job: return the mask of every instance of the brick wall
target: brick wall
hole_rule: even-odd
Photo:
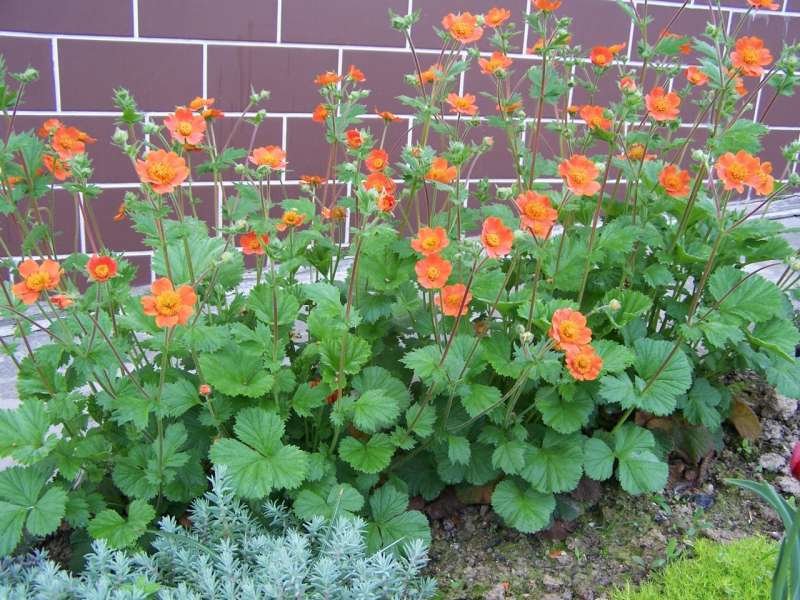
[[[141,266],[142,279],[149,278],[149,254],[127,224],[111,220],[125,192],[138,186],[129,161],[109,143],[116,117],[110,91],[120,85],[130,89],[149,118],[160,120],[166,112],[198,95],[213,96],[224,111],[236,111],[245,105],[250,86],[272,90],[268,119],[261,128],[255,143],[282,145],[288,152],[287,190],[292,191],[300,174],[324,173],[327,151],[320,126],[310,121],[310,112],[319,100],[312,78],[327,69],[343,71],[352,63],[364,70],[371,93],[368,106],[395,111],[404,118],[390,127],[388,145],[406,142],[412,123],[405,108],[394,97],[408,92],[402,76],[413,71],[410,55],[401,35],[389,28],[387,10],[402,13],[421,9],[422,17],[412,35],[424,62],[434,63],[440,44],[432,29],[446,12],[464,10],[480,13],[497,4],[510,8],[518,24],[529,0],[138,0],[4,0],[0,4],[0,50],[13,71],[35,66],[42,77],[29,88],[24,110],[19,113],[16,129],[33,128],[52,115],[89,132],[100,141],[89,149],[96,168],[96,181],[105,191],[94,205],[107,244],[115,251],[124,251]],[[558,13],[575,17],[573,41],[585,46],[626,42],[629,53],[636,42],[634,29],[611,0],[565,0]],[[741,24],[741,33],[762,36],[775,55],[783,44],[800,38],[800,0],[778,0],[783,10],[751,16]],[[764,120],[771,128],[764,154],[780,173],[785,163],[778,149],[800,135],[797,98],[780,98],[773,102]],[[83,224],[67,194],[58,191],[54,202],[61,235],[58,244],[60,253],[86,247]],[[699,35],[709,19],[708,0],[692,0],[670,30]],[[480,163],[475,175],[502,183],[512,176],[507,152],[500,146]],[[649,0],[653,32],[666,27],[681,0]],[[721,0],[723,17],[730,31],[736,30],[746,11],[746,0]],[[489,90],[490,81],[475,70],[463,75],[461,88],[475,94]],[[195,184],[204,202],[201,213],[211,219],[218,207],[208,180]],[[771,87],[761,92],[747,118],[761,119],[772,98]],[[12,228],[0,220],[0,233],[13,247],[19,247]],[[618,95],[612,83],[601,86],[599,102],[607,102]],[[519,68],[532,62],[533,57],[512,54]],[[482,113],[495,112],[491,102],[480,98]],[[479,126],[473,133],[476,139],[493,131]],[[573,103],[581,103],[581,90],[575,90]],[[531,45],[526,26],[522,43]]]

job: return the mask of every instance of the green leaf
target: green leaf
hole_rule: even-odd
[[[448,458],[452,463],[457,464],[468,465],[470,461],[471,453],[469,440],[465,437],[462,436],[448,435]]]
[[[431,345],[411,351],[405,354],[401,360],[406,367],[414,371],[415,375],[424,382],[441,381],[445,376],[444,368],[440,365],[441,359],[441,352],[437,346]]]
[[[319,343],[321,364],[324,370],[323,375],[331,386],[341,366],[341,372],[348,374],[355,374],[359,373],[371,356],[371,347],[367,341],[354,335],[350,333],[326,339]]]
[[[619,300],[621,308],[615,312],[610,309],[606,309],[606,314],[614,326],[619,329],[623,327],[635,319],[635,318],[649,310],[652,304],[651,299],[643,293],[633,290],[622,290],[618,289],[607,292],[604,297],[604,303],[607,304],[613,299]]]
[[[58,442],[58,438],[54,435],[48,433],[51,424],[46,411],[44,402],[37,400],[23,400],[19,406],[12,410],[0,410],[0,456],[8,456],[21,463],[26,464],[40,460],[49,454]]]
[[[368,390],[378,388],[383,389],[386,394],[395,400],[401,411],[405,410],[409,405],[411,401],[411,396],[405,384],[394,376],[384,368],[377,366],[368,366],[352,378],[351,385],[352,389],[362,393]]]
[[[800,334],[794,323],[786,319],[775,318],[771,320],[757,324],[751,334],[745,332],[752,345],[765,351],[769,354],[773,354],[789,362],[795,362],[795,349],[800,341]]]
[[[492,463],[493,467],[498,468],[508,474],[518,474],[525,466],[526,461],[525,456],[529,447],[525,442],[515,439],[507,439],[498,444],[492,455]]]
[[[227,438],[219,440],[212,446],[209,455],[214,464],[225,464],[238,493],[247,498],[261,498],[267,495],[274,489],[293,489],[299,486],[307,475],[309,458],[307,453],[293,445],[283,445],[284,424],[279,415],[259,408],[247,408],[238,413],[234,429],[239,440]]]
[[[571,399],[565,399],[555,387],[547,386],[537,390],[535,403],[537,410],[541,413],[543,422],[556,431],[566,434],[578,431],[588,423],[589,417],[594,409],[594,402],[588,393],[575,393]]]
[[[598,481],[603,481],[609,479],[613,473],[614,459],[614,454],[610,447],[601,439],[596,437],[588,439],[584,445],[584,469],[587,476]]]
[[[58,527],[65,512],[67,493],[60,488],[53,486],[42,493],[51,475],[51,471],[41,466],[29,467],[20,467],[14,466],[0,472],[0,556],[10,553],[18,543],[24,526],[33,534],[42,536],[50,533]]]
[[[546,493],[558,493],[571,491],[576,488],[583,473],[583,461],[582,436],[578,435],[563,435],[549,431],[545,435],[541,448],[531,447],[525,452],[525,466],[519,474],[538,491]]]
[[[39,498],[28,514],[26,525],[27,530],[34,535],[43,536],[55,531],[60,524],[66,510],[67,494],[63,489],[56,487],[51,487]]]
[[[309,520],[315,516],[321,516],[327,519],[332,519],[338,515],[358,513],[364,505],[364,498],[354,487],[346,483],[333,485],[326,495],[310,489],[301,490],[295,499],[293,505],[294,512],[300,519]]]
[[[681,407],[684,414],[689,422],[697,425],[701,424],[711,430],[717,430],[721,424],[722,418],[716,407],[720,404],[722,397],[721,393],[716,389],[704,378],[698,378],[694,383],[687,397]]]
[[[353,422],[359,430],[369,433],[373,433],[394,423],[399,415],[400,410],[396,400],[383,389],[379,388],[366,391],[360,395],[354,404]]]
[[[330,388],[325,384],[321,383],[313,387],[308,383],[303,383],[297,387],[292,399],[292,407],[297,414],[302,417],[307,417],[312,415],[314,410],[324,405],[325,399],[330,392]]]
[[[736,153],[741,150],[754,154],[758,154],[762,149],[761,138],[769,132],[768,127],[760,123],[750,120],[740,119],[724,130],[716,138],[711,138],[709,142],[712,150],[717,156],[729,152]]]
[[[533,533],[541,530],[549,525],[555,506],[555,497],[551,494],[544,494],[527,485],[522,486],[512,479],[505,479],[497,485],[492,495],[492,507],[509,525],[524,533]]]
[[[247,307],[254,312],[257,318],[264,323],[274,326],[277,319],[277,326],[294,325],[300,306],[298,299],[281,287],[264,284],[259,284],[252,289],[247,299]]]
[[[399,548],[398,541],[410,541],[418,538],[427,544],[432,540],[427,518],[419,511],[407,511],[409,500],[408,496],[398,490],[391,484],[385,484],[373,493],[369,500],[372,519],[367,528],[367,543],[369,552],[376,552],[393,544],[395,548]]]
[[[429,404],[424,406],[416,403],[406,410],[405,417],[407,425],[411,431],[421,438],[429,437],[433,432],[437,417],[435,408]]]
[[[178,381],[165,384],[161,400],[163,414],[172,417],[179,417],[195,406],[200,404],[200,401],[197,386],[187,379],[182,379]]]
[[[597,353],[603,361],[603,373],[615,373],[623,371],[633,363],[634,359],[634,354],[625,346],[609,340],[597,340],[592,344]]]
[[[617,476],[623,489],[630,494],[637,495],[647,492],[660,491],[666,485],[668,474],[668,467],[666,463],[659,460],[653,452],[655,441],[652,434],[647,430],[630,424],[626,424],[615,433],[615,455],[619,462]]]
[[[99,513],[89,522],[88,530],[94,539],[105,539],[112,548],[119,549],[126,548],[132,545],[145,533],[147,526],[156,516],[154,509],[145,500],[134,500],[128,507],[127,520],[114,510],[108,509]]]
[[[202,354],[199,358],[200,367],[208,383],[221,393],[232,396],[243,396],[255,398],[265,395],[273,385],[273,377],[267,372],[265,363],[262,357],[247,351],[235,344],[228,344],[222,351],[212,354]]]
[[[460,392],[462,404],[468,415],[473,418],[485,413],[494,407],[499,405],[502,395],[499,389],[493,387],[480,384],[469,384],[471,385],[461,387]]]
[[[377,433],[364,443],[350,436],[341,441],[339,448],[339,454],[342,459],[355,469],[364,473],[378,473],[388,466],[395,449],[389,436],[382,433]]]
[[[715,348],[723,348],[728,344],[735,345],[744,340],[745,336],[740,326],[728,324],[718,320],[712,316],[711,318],[700,323],[699,327],[709,345]]]
[[[747,276],[742,271],[731,266],[725,266],[717,269],[709,280],[708,289],[712,296],[717,302],[720,314],[732,318],[736,322],[742,322],[746,324],[766,321],[781,313],[784,300],[783,293],[775,284],[758,275]]]

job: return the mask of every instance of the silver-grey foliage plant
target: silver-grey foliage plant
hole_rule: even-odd
[[[144,598],[165,600],[358,599],[430,599],[435,594],[435,582],[420,575],[428,559],[426,547],[420,539],[403,544],[400,553],[388,548],[368,555],[364,536],[365,522],[358,517],[314,518],[300,528],[283,506],[268,501],[263,507],[263,518],[259,519],[234,494],[224,469],[219,469],[211,479],[212,489],[192,504],[190,529],[184,528],[171,517],[164,517],[152,542],[153,553],[114,551],[102,540],[95,541],[82,573],[75,575],[63,570],[40,552],[24,558],[0,560],[0,600],[136,600]]]

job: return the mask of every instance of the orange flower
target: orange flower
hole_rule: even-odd
[[[371,150],[365,161],[365,165],[370,172],[377,172],[382,171],[387,167],[389,160],[388,153],[382,149],[376,148]]]
[[[779,4],[770,0],[747,0],[749,5],[757,9],[761,8],[774,11],[779,10],[780,6]]]
[[[605,46],[594,46],[591,51],[589,57],[593,65],[600,68],[608,68],[612,63],[614,58],[614,54],[610,48]]]
[[[421,85],[438,81],[444,72],[443,66],[437,63],[420,73],[419,77]]]
[[[312,115],[312,119],[314,122],[323,123],[327,117],[329,112],[326,104],[320,103],[314,109]]]
[[[363,143],[363,140],[360,131],[352,129],[345,132],[347,146],[351,149],[357,149],[361,147]]]
[[[450,262],[441,258],[437,253],[424,258],[416,263],[415,268],[420,286],[426,289],[440,289],[444,287],[452,271],[452,266]]]
[[[47,170],[51,173],[54,178],[59,181],[63,181],[71,176],[71,172],[66,163],[61,158],[47,154],[42,156],[42,161]]]
[[[426,256],[437,254],[449,245],[449,241],[445,229],[441,227],[431,228],[424,227],[419,229],[417,237],[411,240],[411,247],[416,251]]]
[[[451,183],[457,177],[457,170],[455,166],[450,166],[447,160],[441,156],[433,159],[432,163],[425,177],[428,180],[430,180],[445,184]]]
[[[480,39],[483,34],[483,29],[478,26],[477,17],[468,12],[456,14],[450,13],[442,19],[442,27],[456,40],[464,44],[474,42]]]
[[[50,302],[56,307],[63,310],[67,308],[73,304],[72,298],[65,294],[57,294],[50,297]]]
[[[117,263],[112,257],[104,255],[100,256],[95,254],[87,262],[86,267],[89,278],[97,282],[105,282],[117,275]]]
[[[84,152],[86,143],[94,143],[96,140],[90,137],[84,132],[74,127],[70,127],[62,126],[55,131],[52,142],[52,146],[62,160],[66,160]]]
[[[365,178],[363,185],[366,190],[376,190],[380,195],[385,194],[392,194],[396,187],[393,181],[381,172],[373,172]]]
[[[603,361],[591,345],[586,345],[566,353],[565,362],[568,370],[574,379],[581,381],[591,381],[597,379],[603,367]]]
[[[505,226],[500,218],[496,217],[487,217],[482,225],[481,242],[489,257],[494,258],[499,258],[507,255],[511,250],[513,242],[513,231]]]
[[[645,98],[646,107],[651,118],[658,122],[674,120],[679,116],[679,107],[681,103],[680,97],[674,92],[666,93],[663,87],[657,86]]]
[[[599,171],[596,165],[584,155],[573,155],[570,159],[563,161],[559,166],[558,170],[559,174],[565,182],[569,190],[576,195],[592,196],[599,192],[601,188],[601,184],[596,180],[599,175]]]
[[[527,48],[526,52],[529,54],[541,54],[545,44],[545,39],[540,37],[531,47]]]
[[[201,384],[198,388],[198,393],[203,396],[207,396],[211,395],[212,391],[213,391],[211,386],[207,384]]]
[[[123,201],[118,207],[117,212],[113,218],[114,221],[117,222],[122,221],[125,217],[126,213],[126,209],[125,204]]]
[[[586,324],[586,317],[578,311],[572,309],[565,308],[554,311],[551,321],[551,327],[547,334],[556,344],[556,348],[563,351],[569,352],[577,350],[591,342],[592,333]]]
[[[454,93],[450,93],[447,97],[447,102],[451,107],[450,112],[472,116],[473,116],[478,112],[478,108],[475,104],[476,97],[471,94],[467,94],[460,96]]]
[[[753,174],[747,183],[755,190],[757,194],[764,196],[770,195],[774,190],[774,178],[772,175],[773,168],[770,161],[764,161]]]
[[[704,73],[696,66],[689,66],[685,71],[685,75],[688,81],[693,85],[698,86],[702,86],[709,82],[709,76]]]
[[[254,148],[249,158],[250,162],[258,167],[264,166],[276,170],[281,170],[285,168],[287,164],[286,159],[286,152],[279,146],[272,145]]]
[[[379,111],[376,107],[375,113],[381,117],[386,123],[391,122],[398,121],[399,117],[393,113],[389,111]]]
[[[511,66],[513,62],[511,58],[500,52],[494,51],[489,59],[479,58],[478,62],[480,66],[482,73],[489,75],[495,75]]]
[[[626,92],[632,93],[637,90],[637,86],[634,79],[630,76],[626,76],[621,78],[619,84],[620,89]]]
[[[300,180],[307,185],[313,187],[317,187],[323,183],[323,178],[318,175],[301,175]]]
[[[281,232],[286,230],[289,228],[296,228],[301,226],[305,220],[305,215],[294,209],[289,209],[284,212],[281,218],[281,222],[276,225],[276,229]]]
[[[169,152],[159,149],[148,153],[144,160],[136,160],[136,170],[141,182],[150,184],[154,192],[159,194],[170,193],[188,177],[189,171],[183,158],[173,152]]]
[[[239,236],[239,245],[241,246],[243,255],[265,255],[265,248],[269,243],[269,238],[267,234],[259,235],[252,231]]]
[[[500,104],[496,104],[495,108],[499,112],[504,113],[508,115],[512,114],[518,110],[522,107],[522,102],[519,101],[515,102],[511,102],[505,103],[501,106]]]
[[[361,83],[367,80],[362,70],[358,69],[358,68],[351,64],[348,71],[348,78],[353,81]]]
[[[562,0],[532,0],[533,6],[539,10],[546,12],[550,12],[556,10],[561,6]]]
[[[60,128],[64,127],[62,123],[58,119],[54,118],[50,118],[45,120],[38,130],[37,135],[43,138],[47,138],[52,135]]]
[[[765,48],[763,40],[754,36],[745,36],[740,38],[736,41],[734,51],[731,52],[731,58],[733,66],[741,72],[743,76],[760,77],[764,72],[764,67],[770,64],[773,59],[769,49]]]
[[[660,35],[659,40],[663,38],[682,39],[686,37],[672,32],[666,29],[663,29]],[[679,48],[680,53],[687,55],[691,53],[692,49],[692,44],[691,39],[682,44]]]
[[[634,162],[649,161],[657,157],[656,154],[646,153],[646,145],[637,142],[632,144],[622,153],[617,157],[621,160],[628,160]]]
[[[677,165],[669,164],[663,168],[659,176],[659,182],[669,196],[676,198],[680,198],[688,196],[690,192],[690,175],[688,171],[680,169]]]
[[[602,106],[586,105],[580,109],[580,116],[586,123],[588,127],[606,130],[610,130],[612,126],[612,122],[604,116],[605,109]]]
[[[505,8],[494,7],[485,13],[484,17],[484,21],[487,26],[491,28],[495,28],[499,26],[511,17],[511,12]]]
[[[61,268],[57,262],[47,259],[43,260],[42,265],[31,259],[27,259],[18,264],[18,271],[24,280],[14,284],[12,290],[14,295],[26,305],[30,305],[37,301],[43,291],[55,289],[60,282]]]
[[[330,220],[339,221],[344,219],[346,215],[346,210],[343,206],[336,205],[331,208],[324,207],[320,210],[324,219]]]
[[[439,293],[434,299],[434,303],[439,307],[444,315],[456,317],[468,314],[469,310],[469,304],[472,299],[472,295],[467,289],[464,284],[459,284],[444,286]]]
[[[155,317],[155,322],[158,327],[168,328],[179,324],[184,326],[194,312],[194,306],[196,302],[196,294],[190,285],[182,285],[175,289],[172,282],[167,278],[163,277],[155,280],[151,286],[152,295],[142,296],[141,303],[145,315]]]
[[[717,174],[723,182],[725,191],[736,190],[740,193],[744,193],[744,187],[760,170],[761,166],[759,160],[744,150],[740,150],[735,155],[730,152],[723,154],[718,160],[716,164]]]
[[[342,77],[337,73],[333,71],[327,71],[320,74],[315,77],[314,83],[320,87],[329,85],[333,85],[341,81]]]
[[[552,226],[558,217],[558,213],[552,206],[550,199],[546,196],[537,193],[533,191],[528,191],[519,195],[515,201],[516,206],[520,212],[521,226],[530,229],[536,237],[542,238],[547,237]]]
[[[396,200],[394,195],[387,193],[380,195],[376,203],[379,209],[383,212],[388,213],[392,212],[396,204]]]
[[[206,123],[202,116],[194,114],[191,109],[184,107],[177,107],[175,112],[164,119],[164,124],[171,134],[172,139],[184,144],[196,145],[202,141],[206,130]]]

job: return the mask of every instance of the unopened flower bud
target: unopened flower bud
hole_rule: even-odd
[[[800,257],[795,256],[789,259],[788,264],[791,270],[796,271],[800,271]]]
[[[615,298],[611,300],[610,301],[608,305],[611,311],[616,311],[620,310],[622,306],[620,301]]]
[[[128,139],[128,132],[120,128],[116,128],[112,136],[112,142],[117,145],[123,145],[127,143]]]
[[[522,344],[528,345],[529,344],[533,341],[534,337],[533,333],[529,331],[523,331],[523,332],[520,336],[520,340]]]
[[[201,384],[198,389],[199,394],[203,396],[207,396],[211,395],[212,391],[212,389],[210,385],[206,384]]]

